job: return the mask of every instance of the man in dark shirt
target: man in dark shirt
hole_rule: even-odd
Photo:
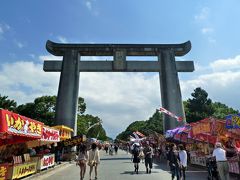
[[[173,180],[176,175],[177,179],[178,180],[180,179],[180,164],[179,157],[178,153],[176,149],[177,148],[175,144],[174,143],[170,145],[170,150],[167,155],[167,159],[169,164],[172,175],[172,180]]]

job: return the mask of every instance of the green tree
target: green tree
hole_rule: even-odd
[[[126,141],[129,140],[129,136],[135,131],[138,131],[144,134],[144,135],[148,135],[154,132],[156,132],[162,134],[163,132],[163,118],[161,114],[157,111],[146,121],[136,121],[130,124],[126,129],[126,130],[117,135],[116,139],[122,140]]]
[[[212,103],[212,104],[214,111],[213,115],[212,116],[219,119],[225,119],[226,116],[230,114],[237,114],[240,112],[237,110],[232,109],[234,108],[229,107],[226,105],[219,102],[216,102]]]
[[[192,94],[191,94],[193,98],[192,99],[188,99],[186,105],[185,103],[187,111],[186,112],[186,118],[188,123],[193,122],[195,122],[201,120],[205,118],[213,115],[214,111],[212,104],[212,100],[208,98],[208,93],[204,90],[199,87],[197,88],[196,88]]]
[[[141,132],[145,133],[144,132],[146,133],[144,134],[150,134],[148,133],[156,132],[160,134],[163,134],[163,117],[161,113],[160,114],[158,110],[156,110],[156,112],[151,116],[153,117],[148,118],[150,119],[146,121],[146,125],[142,130],[141,128]]]
[[[55,124],[55,117],[56,103],[57,97],[55,96],[43,96],[35,99],[33,103],[28,103],[18,106],[16,110],[18,113],[27,117],[43,122],[45,125],[52,126]],[[83,98],[79,97],[78,110],[79,113],[81,114],[85,112],[86,108],[86,103],[85,103]]]
[[[9,110],[10,111],[15,111],[17,104],[14,100],[12,100],[8,99],[8,96],[1,96],[1,93],[0,95],[0,108]]]
[[[99,117],[87,114],[85,115],[78,115],[77,128],[77,134],[84,134],[88,137],[95,138],[97,138],[101,140],[106,140],[109,138],[106,135],[106,133],[101,123],[102,121]]]

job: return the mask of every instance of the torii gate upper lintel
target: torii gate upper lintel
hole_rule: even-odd
[[[172,112],[185,119],[185,114],[183,109],[182,100],[178,76],[178,72],[194,72],[194,66],[193,61],[175,61],[175,56],[182,56],[188,53],[191,49],[191,43],[190,41],[180,44],[65,44],[55,43],[51,41],[47,41],[46,48],[51,54],[58,56],[63,56],[63,61],[44,61],[44,71],[49,72],[61,72],[56,109],[56,123],[66,125],[74,129],[74,134],[76,134],[76,120],[77,104],[79,84],[79,76],[80,72],[159,72],[161,93],[162,106]],[[113,61],[81,61],[79,56],[113,56]],[[158,61],[126,61],[126,56],[158,56]],[[164,130],[172,129],[185,122],[180,123],[168,116],[164,115]]]

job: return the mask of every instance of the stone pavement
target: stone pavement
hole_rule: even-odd
[[[158,164],[154,164],[151,174],[145,174],[145,167],[143,163],[140,164],[139,174],[136,174],[132,171],[134,170],[130,155],[123,151],[119,151],[118,155],[111,156],[106,154],[102,150],[100,154],[101,156],[101,163],[99,166],[99,172],[98,179],[103,180],[149,180],[167,180],[172,178],[170,174],[169,169],[165,163]],[[32,177],[31,180],[48,180],[46,179],[55,180],[68,180],[66,179],[75,180],[80,180],[80,168],[73,163],[71,164],[67,164],[62,167],[36,177]],[[207,171],[203,169],[193,168],[189,168],[186,173],[186,179],[202,180],[207,179]],[[89,168],[87,168],[87,172],[84,179],[90,179],[88,174]]]

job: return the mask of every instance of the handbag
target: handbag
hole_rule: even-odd
[[[93,160],[89,161],[88,160],[88,165],[91,166],[95,166],[97,164],[95,159],[96,151],[95,149],[94,154]]]

